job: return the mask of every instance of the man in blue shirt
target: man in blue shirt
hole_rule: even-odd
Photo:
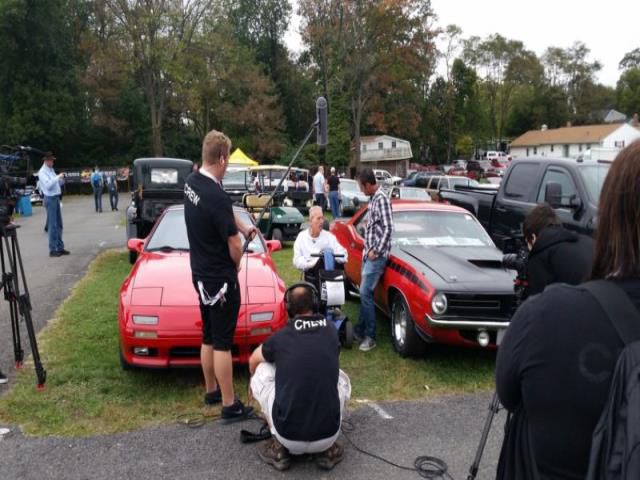
[[[53,168],[55,158],[51,152],[48,152],[43,159],[43,165],[39,171],[38,176],[46,208],[48,219],[48,232],[50,257],[59,257],[63,255],[68,255],[70,252],[64,249],[64,244],[62,240],[62,231],[63,227],[60,204],[61,187],[64,183],[64,173],[56,174]]]

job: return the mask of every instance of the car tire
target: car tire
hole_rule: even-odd
[[[351,349],[353,344],[353,326],[350,321],[346,320],[343,325],[343,336],[341,339],[343,348]]]
[[[279,228],[273,228],[272,232],[271,233],[271,239],[274,240],[278,240],[278,241],[282,242],[284,237],[283,234],[282,230]]]
[[[393,346],[397,353],[402,357],[414,357],[423,355],[426,350],[426,344],[418,335],[415,329],[415,324],[412,318],[411,313],[402,293],[396,293],[392,303],[391,314],[391,333]]]
[[[134,366],[130,364],[126,361],[122,352],[122,348],[120,346],[119,348],[119,357],[121,369],[124,371],[130,371],[134,370]]]

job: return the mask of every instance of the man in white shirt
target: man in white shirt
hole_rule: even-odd
[[[48,152],[43,159],[43,164],[38,173],[39,182],[43,197],[43,202],[47,212],[47,221],[49,244],[49,255],[52,257],[59,257],[63,255],[68,255],[70,252],[64,249],[64,244],[62,240],[62,232],[63,228],[60,204],[61,187],[64,183],[64,173],[56,174],[53,168],[55,158],[51,152]]]
[[[316,204],[324,210],[325,206],[325,183],[324,170],[322,166],[319,166],[317,173],[313,177],[313,191]]]
[[[335,255],[344,255],[335,259],[339,263],[345,263],[347,260],[347,250],[339,244],[335,236],[330,231],[323,230],[324,218],[322,209],[318,206],[313,206],[309,212],[309,228],[299,233],[294,244],[294,248],[293,263],[296,268],[304,272],[314,267],[320,258],[310,256],[318,253],[326,249],[330,249]]]

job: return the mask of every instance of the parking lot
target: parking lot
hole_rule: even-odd
[[[239,443],[240,428],[254,428],[257,424],[251,423],[229,426],[213,423],[198,429],[190,429],[182,425],[167,425],[118,435],[76,438],[28,438],[17,430],[0,442],[0,468],[3,478],[39,479],[60,478],[61,472],[69,479],[102,479],[129,478],[139,475],[161,478],[253,478],[259,475],[264,478],[274,478],[279,474],[264,469],[252,446]],[[464,478],[474,455],[490,400],[490,392],[475,395],[431,396],[428,401],[372,404],[357,402],[350,418],[354,430],[348,435],[359,447],[406,466],[412,465],[415,457],[423,455],[437,456],[448,463],[453,478]],[[33,217],[20,219],[20,239],[33,305],[34,322],[39,330],[53,316],[58,305],[67,297],[75,282],[83,276],[89,263],[101,249],[121,247],[125,241],[119,212],[93,213],[91,197],[64,198],[63,214],[65,225],[64,241],[72,254],[65,258],[49,258],[43,226],[42,208],[36,206]],[[325,478],[419,478],[415,472],[402,471],[359,453],[343,439],[347,447],[347,458]],[[483,461],[484,468],[478,478],[493,478],[504,417],[500,415],[494,425]],[[7,308],[3,302],[1,333],[5,340],[0,359],[3,369],[12,375],[12,350]],[[313,464],[302,462],[293,466],[296,478],[317,478],[318,472]]]

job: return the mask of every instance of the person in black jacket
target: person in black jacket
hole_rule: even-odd
[[[535,207],[527,216],[523,225],[523,233],[530,250],[527,266],[528,287],[525,293],[525,297],[540,293],[549,285],[555,283],[567,283],[573,285],[578,285],[587,279],[591,270],[593,257],[593,242],[591,238],[568,230],[563,227],[555,212],[548,203],[544,203]]]
[[[514,315],[498,351],[496,374],[496,387],[501,404],[514,415],[506,433],[498,469],[498,479],[584,479],[587,470],[593,430],[607,400],[611,379],[623,342],[594,297],[579,286],[556,284],[524,302]],[[616,282],[627,294],[636,307],[640,310],[640,141],[636,141],[620,152],[611,166],[600,195],[598,226],[595,233],[594,263],[591,274],[592,280],[605,279]]]

